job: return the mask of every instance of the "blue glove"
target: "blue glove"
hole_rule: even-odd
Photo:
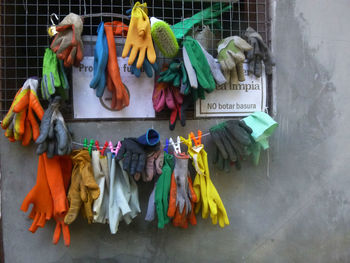
[[[101,98],[103,94],[105,89],[106,83],[106,68],[108,60],[108,48],[107,39],[104,30],[104,24],[105,23],[101,22],[98,27],[97,34],[98,32],[97,41],[95,46],[94,57],[94,71],[93,78],[90,83],[90,87],[94,89],[96,89],[96,96]]]
[[[153,69],[156,73],[159,70],[158,65],[156,62],[153,64],[151,64],[148,60],[146,56],[145,58],[142,67],[144,70],[146,74],[149,78],[153,77]],[[141,69],[137,69],[136,67],[136,63],[137,59],[135,59],[135,60],[131,67],[131,74],[135,75],[138,79],[140,77],[141,73]]]

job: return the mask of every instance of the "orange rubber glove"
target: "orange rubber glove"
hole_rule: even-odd
[[[70,234],[68,225],[64,223],[64,217],[67,214],[65,213],[64,212],[64,216],[59,216],[54,215],[54,218],[56,222],[56,225],[54,233],[52,243],[57,244],[60,238],[61,232],[63,233],[64,244],[67,246],[71,245],[70,244]],[[72,162],[70,156],[66,155],[64,156],[60,156],[59,159],[62,175],[63,182],[64,186],[65,194],[67,193],[71,177],[72,169]],[[68,203],[67,206],[68,208]]]
[[[16,113],[21,113],[27,110],[25,117],[24,125],[24,132],[22,140],[22,145],[25,146],[29,144],[32,137],[34,141],[39,137],[40,131],[39,125],[34,115],[35,112],[40,121],[44,115],[44,111],[40,103],[37,93],[38,84],[38,80],[33,78],[29,78],[24,84],[23,88],[28,89],[28,96],[20,98],[12,110]]]
[[[105,23],[104,26],[106,36],[108,45],[108,53],[107,74],[107,86],[108,90],[112,93],[112,100],[111,107],[114,109],[120,110],[129,105],[130,98],[128,93],[121,79],[117,57],[115,41],[114,36],[117,35],[123,35],[128,30],[128,26],[124,25],[122,22],[116,21],[112,21],[114,22]]]
[[[29,229],[34,234],[38,227],[44,227],[47,220],[51,219],[53,212],[53,203],[51,194],[49,186],[47,181],[45,168],[45,164],[44,155],[39,156],[37,176],[36,184],[27,195],[22,203],[21,208],[20,208],[23,212],[27,212],[30,204],[34,204],[33,205],[29,218],[33,219],[33,223]]]
[[[150,21],[148,15],[147,3],[140,4],[139,2],[136,2],[132,10],[130,23],[126,41],[123,49],[122,56],[124,58],[129,54],[130,48],[131,50],[128,62],[129,65],[132,65],[137,57],[138,57],[136,68],[140,69],[142,67],[147,51],[147,57],[150,63],[150,64],[154,64],[156,60],[156,56],[151,35],[151,30]]]
[[[3,129],[7,129],[12,123],[14,129],[18,135],[23,135],[25,127],[25,118],[21,118],[21,120],[20,121],[15,118],[16,112],[14,112],[15,105],[16,106],[19,102],[20,101],[29,101],[29,98],[28,87],[22,87],[17,92],[8,112],[2,121],[1,125]],[[13,124],[17,123],[16,124],[16,125]]]
[[[197,223],[194,210],[194,203],[197,202],[197,197],[192,187],[192,181],[190,177],[188,177],[189,189],[191,197],[191,204],[192,208],[190,213],[186,216],[186,204],[181,214],[178,206],[176,206],[176,193],[177,195],[176,187],[177,189],[174,173],[173,173],[171,177],[170,195],[169,200],[169,206],[167,215],[172,218],[173,218],[172,222],[174,226],[179,227],[186,228],[188,227],[188,223],[189,221],[192,225],[196,225]]]
[[[22,88],[18,91],[8,112],[4,118],[2,124],[1,123],[3,129],[6,129],[5,135],[11,142],[21,140],[24,147],[29,144],[32,137],[35,141],[38,136],[40,132],[39,125],[36,118],[35,119],[34,112],[40,120],[42,119],[44,112],[37,95],[38,80],[34,78],[27,79]]]

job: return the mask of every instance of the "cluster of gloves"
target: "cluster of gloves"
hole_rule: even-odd
[[[39,128],[38,120],[40,121],[43,117],[44,111],[39,101],[37,94],[38,82],[38,78],[30,78],[25,81],[22,87],[18,91],[14,99],[8,112],[5,116],[1,123],[1,127],[6,130],[5,135],[11,142],[20,141],[23,146],[27,146],[33,138],[34,142],[38,138],[40,133]],[[37,117],[36,119],[35,114]]]
[[[221,123],[210,128],[210,133],[216,146],[216,152],[214,162],[219,169],[229,172],[231,163],[235,164],[237,169],[241,169],[241,161],[247,159],[250,155],[254,164],[258,165],[259,162],[261,149],[265,150],[269,148],[268,137],[272,135],[274,131],[278,126],[278,123],[272,119],[269,115],[263,112],[256,112],[241,120],[231,120]]]
[[[104,150],[93,150],[90,157],[89,151],[85,148],[78,150],[74,150],[71,155],[73,163],[72,180],[68,193],[68,198],[70,205],[68,212],[63,220],[68,225],[74,222],[80,210],[84,218],[86,218],[88,223],[98,223],[109,224],[111,233],[116,234],[120,221],[123,220],[129,225],[132,219],[137,216],[140,211],[137,186],[133,178],[123,171],[117,171],[118,163],[115,157],[115,152],[119,152],[120,142],[116,149],[110,149],[114,152],[108,152],[105,157]]]

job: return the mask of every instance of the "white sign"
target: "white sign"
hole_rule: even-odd
[[[266,83],[265,72],[262,73],[262,77],[256,78],[253,74],[248,75],[247,67],[248,65],[244,62],[245,81],[238,84],[234,84],[227,88],[224,85],[216,88],[216,90],[211,93],[205,93],[206,100],[197,100],[196,107],[196,117],[242,116],[246,116],[257,111],[264,111],[266,106]]]
[[[130,95],[130,101],[129,106],[119,111],[110,108],[112,95],[106,87],[102,98],[98,98],[95,93],[97,92],[89,86],[91,80],[93,76],[93,65],[94,57],[88,56],[82,60],[80,67],[73,67],[73,94],[74,118],[80,119],[81,118],[139,118],[155,118],[155,113],[152,102],[152,95],[154,87],[154,77],[148,78],[145,73],[142,73],[139,79],[130,73],[130,67],[127,62],[129,58],[124,58],[118,57],[118,62],[122,81],[126,87]]]

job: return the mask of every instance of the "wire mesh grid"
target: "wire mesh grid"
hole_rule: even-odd
[[[95,35],[100,21],[106,22],[116,20],[116,17],[109,17],[105,14],[125,14],[133,5],[132,1],[117,0],[29,0],[15,0],[11,1],[1,1],[0,8],[0,42],[0,114],[1,120],[10,107],[14,96],[17,91],[28,77],[35,76],[41,77],[43,57],[45,49],[50,45],[50,39],[47,33],[47,28],[51,24],[50,15],[55,12],[61,21],[69,12],[87,16],[84,19],[83,35]],[[214,31],[215,35],[213,41],[217,42],[226,36],[237,35],[242,36],[246,28],[250,26],[257,30],[269,45],[269,27],[268,0],[240,0],[238,1],[220,1],[223,3],[232,5],[231,9],[222,13],[218,18],[221,28]],[[171,25],[178,23],[184,18],[189,17],[219,1],[189,0],[147,0],[149,16],[154,16],[165,21]],[[73,121],[72,95],[61,110],[67,120]],[[208,51],[216,57],[216,48]],[[130,20],[119,18],[123,23],[128,24]],[[71,85],[71,75],[68,71],[69,80]],[[157,57],[157,60],[163,61],[163,57]],[[42,101],[45,108],[47,103]],[[194,117],[191,113],[187,117]]]

